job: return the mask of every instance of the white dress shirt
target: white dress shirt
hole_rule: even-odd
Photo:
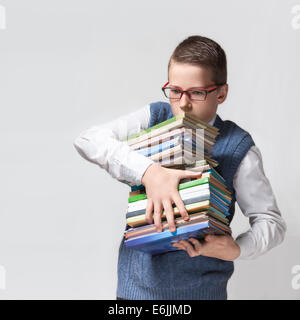
[[[240,164],[234,176],[233,184],[236,194],[236,200],[243,214],[249,218],[250,226],[249,230],[239,235],[235,240],[240,247],[241,253],[238,259],[252,259],[261,255],[282,242],[286,231],[286,225],[277,206],[276,200],[269,182],[264,173],[261,154],[257,146],[252,146],[247,153]],[[114,178],[122,182],[128,182],[132,185],[140,185],[143,175],[147,169],[154,161],[131,149],[124,140],[129,136],[148,128],[150,120],[150,104],[149,104],[135,111],[111,121],[100,125],[95,125],[84,131],[75,139],[74,144],[75,148],[83,158],[98,165],[109,173]],[[208,123],[213,124],[216,116]]]

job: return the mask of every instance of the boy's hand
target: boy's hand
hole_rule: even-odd
[[[176,231],[174,219],[174,214],[172,204],[175,203],[181,215],[185,221],[189,220],[189,217],[182,200],[178,191],[178,185],[181,179],[186,178],[200,178],[202,174],[201,172],[194,172],[186,170],[182,170],[165,168],[155,163],[148,167],[142,178],[142,183],[145,187],[147,196],[146,219],[149,224],[153,223],[152,213],[154,208],[154,221],[157,232],[162,231],[161,215],[164,209],[170,230],[172,232]]]
[[[193,238],[189,238],[189,241],[183,240],[171,245],[176,248],[177,246],[178,250],[186,250],[190,257],[194,257],[200,255],[217,258],[228,261],[232,261],[240,256],[240,248],[238,244],[234,240],[231,236],[211,235],[205,235],[205,242],[201,243],[197,239]]]

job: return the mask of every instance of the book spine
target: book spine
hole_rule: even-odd
[[[137,152],[147,157],[161,152],[165,150],[167,150],[176,146],[181,142],[180,138],[177,137],[177,138],[167,141],[157,145],[151,146],[150,147],[136,150],[136,152]]]
[[[209,224],[207,220],[206,222],[202,222],[191,225],[185,226],[178,228],[173,232],[167,230],[163,232],[156,233],[150,234],[152,235],[145,236],[138,238],[125,240],[125,243],[135,245],[140,244],[144,244],[152,242],[156,240],[170,239],[171,238],[177,235],[180,235],[186,233],[188,229],[189,232],[198,230],[199,228],[203,228],[208,227]]]
[[[204,192],[208,192],[209,190],[209,184],[204,184],[200,185],[189,188],[184,189],[179,191],[179,194],[182,199],[186,198],[195,193],[199,194]],[[141,209],[146,208],[147,204],[147,199],[143,199],[145,200],[136,201],[128,204],[128,212]]]
[[[142,132],[140,132],[144,134],[139,134],[137,137],[127,140],[127,144],[130,146],[148,139],[152,137],[155,137],[161,134],[168,132],[168,131],[182,127],[183,121],[183,119],[176,119],[175,121],[159,127],[154,129],[152,128],[154,127],[149,128]],[[163,123],[161,123],[157,125],[161,125]],[[171,120],[170,118],[166,121]]]
[[[208,200],[204,200],[204,201],[192,203],[185,206],[186,210],[188,213],[198,211],[209,208],[210,204],[210,201]],[[137,216],[131,217],[126,219],[126,223],[130,226],[134,226],[138,225],[147,224],[145,213],[142,214]],[[173,211],[174,215],[176,216],[180,215],[180,212],[178,208],[176,206]],[[161,218],[166,218],[166,213],[164,210],[161,216],[163,217]]]
[[[127,141],[130,141],[132,139],[140,137],[140,136],[150,132],[156,129],[161,128],[161,127],[171,123],[177,120],[178,120],[178,117],[177,119],[176,116],[159,123],[159,124],[156,125],[146,129],[138,133],[131,135],[128,138],[127,136]]]
[[[182,190],[188,188],[206,183],[209,183],[209,178],[207,177],[203,178],[202,178],[186,182],[178,185],[178,190]],[[133,196],[128,198],[128,203],[140,200],[147,199],[147,194],[141,194],[139,195]]]
[[[206,191],[208,192],[204,192],[200,194],[198,193],[189,195],[183,199],[182,200],[184,204],[184,205],[188,205],[194,203],[202,201],[209,200],[210,196],[209,190]],[[132,211],[128,211],[126,215],[126,218],[130,218],[131,217],[140,215],[145,214],[145,212],[146,208],[140,208],[142,209],[137,209]],[[176,204],[172,204],[173,208],[176,207]]]

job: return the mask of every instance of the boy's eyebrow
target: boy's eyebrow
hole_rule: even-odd
[[[202,89],[206,88],[202,86],[196,86],[198,87],[192,87],[187,89],[187,90],[194,89],[198,89],[196,88]],[[169,84],[169,86],[170,86],[182,89],[180,86]]]

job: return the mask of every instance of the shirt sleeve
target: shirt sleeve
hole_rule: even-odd
[[[124,140],[129,136],[137,133],[147,128],[150,120],[150,106],[149,104],[135,111],[111,121],[100,125],[93,126],[79,134],[73,144],[80,155],[87,160],[98,165],[105,170],[114,178],[124,183],[131,185],[140,185],[143,175],[146,170],[154,161],[146,157],[131,149]]]
[[[265,253],[282,242],[284,238],[286,230],[286,224],[282,217],[279,209],[269,181],[265,175],[263,166],[261,153],[257,146],[252,146],[242,161],[237,170],[234,177],[233,184],[236,194],[236,200],[243,214],[249,218],[250,229],[244,233],[241,234],[235,239],[241,250],[241,255],[236,259],[253,259]]]

